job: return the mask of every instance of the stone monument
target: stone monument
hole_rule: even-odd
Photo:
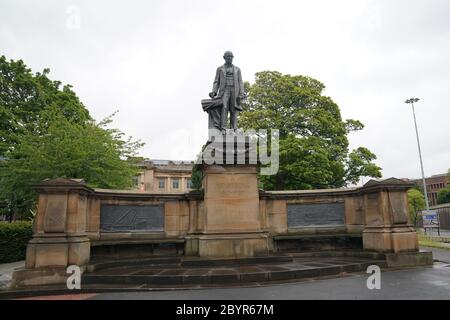
[[[212,90],[209,94],[210,99],[201,100],[204,111],[208,112],[209,120],[209,130],[222,135],[221,143],[215,151],[221,153],[226,161],[215,163],[203,163],[204,213],[205,217],[203,226],[195,233],[189,235],[187,239],[187,254],[203,256],[223,256],[227,257],[265,255],[271,250],[268,239],[268,234],[262,230],[262,221],[259,211],[259,195],[256,163],[249,163],[248,157],[244,157],[243,163],[237,161],[237,156],[240,151],[245,152],[249,150],[248,142],[243,141],[239,142],[234,138],[242,134],[237,125],[237,113],[242,110],[241,102],[245,97],[241,71],[238,67],[232,64],[233,55],[229,50],[224,53],[225,64],[217,68]],[[227,158],[227,153],[231,152],[232,156]],[[211,143],[211,133],[207,143]],[[231,118],[228,123],[228,113]]]
[[[253,144],[238,138],[245,136],[238,127],[238,114],[242,109],[242,101],[245,97],[240,69],[232,64],[233,54],[228,51],[224,53],[225,64],[217,69],[212,91],[209,99],[202,100],[202,107],[208,114],[210,135],[202,153],[203,190],[184,193],[144,192],[133,190],[92,189],[82,180],[61,178],[46,180],[36,186],[39,197],[32,238],[27,247],[25,267],[14,271],[13,287],[66,283],[68,266],[78,266],[81,273],[94,271],[98,266],[96,259],[123,257],[158,255],[165,254],[203,257],[207,259],[189,259],[193,261],[217,261],[215,257],[234,258],[269,255],[274,252],[321,252],[325,255],[328,250],[359,250],[362,255],[373,254],[385,260],[388,267],[431,265],[433,261],[431,252],[420,252],[418,238],[408,216],[407,192],[413,185],[395,178],[379,181],[371,180],[361,187],[323,190],[296,190],[264,191],[258,189],[256,158],[245,155],[253,155]],[[142,281],[173,281],[173,274],[150,275]],[[206,161],[203,155],[206,148],[214,149],[216,162]],[[271,279],[276,273],[263,275]],[[246,261],[265,260],[252,258]],[[284,278],[287,271],[280,271]],[[298,273],[290,270],[291,276]],[[189,278],[183,276],[182,282]],[[341,255],[347,257],[347,251]]]

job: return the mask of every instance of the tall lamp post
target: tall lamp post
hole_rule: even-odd
[[[426,208],[427,212],[429,212],[429,204],[427,191],[425,178],[421,150],[419,137],[415,113],[414,103],[418,102],[421,99],[417,98],[412,98],[405,101],[406,104],[411,104],[412,108],[415,127],[417,142],[419,154],[421,169],[422,176],[423,188],[424,191]]]

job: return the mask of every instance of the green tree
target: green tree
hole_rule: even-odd
[[[423,210],[425,207],[425,199],[422,193],[416,189],[413,188],[407,191],[408,203],[409,213],[411,221],[414,225],[414,227],[417,227],[417,224],[421,221],[422,217],[419,215],[419,211]]]
[[[194,190],[198,190],[202,189],[203,172],[201,168],[198,164],[194,164],[191,177],[192,187]]]
[[[33,73],[22,60],[14,61],[1,56],[0,61],[0,156],[7,160],[0,160],[0,203],[7,203],[6,211],[11,215],[27,213],[33,210],[35,206],[36,195],[32,185],[48,178],[64,177],[69,178],[83,178],[91,187],[112,188],[129,188],[133,182],[133,176],[137,170],[136,162],[140,160],[135,153],[143,144],[139,141],[134,141],[130,138],[125,138],[123,133],[116,129],[109,129],[113,115],[98,123],[91,118],[88,111],[68,84],[63,86],[60,81],[53,81],[48,78],[49,70],[45,68],[42,73]]]
[[[437,204],[443,204],[450,203],[450,185],[444,189],[440,190],[437,197]],[[450,180],[450,170],[449,168],[447,175],[447,178],[449,182]]]
[[[34,135],[35,130],[23,130],[15,136],[16,146],[6,153],[7,160],[2,163],[0,169],[0,201],[6,202],[10,212],[24,214],[28,213],[35,207],[36,195],[33,185],[47,178],[55,178],[59,177],[84,179],[90,187],[127,189],[132,186],[132,178],[139,171],[134,161],[125,161],[129,159],[135,159],[136,152],[143,144],[139,141],[134,141],[130,138],[124,140],[124,134],[116,129],[107,129],[112,120],[112,115],[99,123],[92,121],[81,123],[69,120],[57,107],[51,106],[40,113],[37,129],[44,134]]]
[[[240,126],[246,129],[278,129],[280,140],[280,165],[278,173],[272,176],[260,176],[261,186],[268,190],[285,189],[306,189],[339,187],[358,182],[361,176],[376,177],[381,177],[381,168],[373,163],[377,156],[362,146],[349,152],[347,135],[351,132],[360,130],[364,127],[361,122],[351,119],[343,121],[337,104],[329,97],[323,95],[324,85],[320,82],[310,77],[285,75],[275,71],[264,71],[256,74],[255,84],[245,84],[248,98],[244,103],[244,110],[240,117]]]
[[[76,95],[69,84],[62,86],[61,81],[53,81],[48,78],[49,69],[45,69],[41,72],[34,73],[26,66],[22,60],[14,61],[12,60],[8,61],[3,55],[0,58],[0,157],[5,155],[7,151],[12,149],[18,142],[17,140],[18,134],[25,130],[33,132],[37,135],[40,135],[39,129],[36,125],[42,111],[51,105],[58,108],[65,117],[70,120],[79,123],[83,123],[92,120],[88,111]]]
[[[128,188],[132,186],[132,178],[139,171],[134,161],[125,161],[129,159],[135,159],[136,152],[143,144],[139,141],[134,141],[130,138],[124,140],[124,134],[116,129],[107,129],[112,120],[112,115],[99,123],[92,121],[84,123],[79,123],[69,120],[57,107],[51,106],[41,112],[36,129],[45,134],[35,135],[33,130],[23,130],[15,136],[16,146],[6,153],[7,160],[3,162],[0,171],[0,201],[5,201],[12,210],[23,212],[27,212],[34,207],[36,196],[33,185],[47,178],[55,178],[59,177],[84,179],[89,186],[101,188]]]
[[[437,204],[443,204],[450,203],[450,187],[445,188],[447,189],[443,189],[439,191],[437,199]]]

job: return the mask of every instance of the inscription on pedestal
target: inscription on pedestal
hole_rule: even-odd
[[[337,225],[344,225],[345,221],[345,212],[344,203],[330,203],[326,204],[287,204],[287,212],[288,228],[292,228],[312,226]]]
[[[44,231],[48,233],[57,232],[64,232],[65,230],[67,212],[67,196],[63,194],[50,195],[47,204],[46,212],[44,220]]]
[[[389,195],[390,206],[392,211],[393,223],[396,224],[408,223],[407,215],[407,211],[408,205],[404,193],[396,192],[391,192],[387,195]]]
[[[164,210],[163,206],[156,206],[152,205],[146,206],[120,205],[102,205],[100,213],[100,229],[104,232],[117,232],[150,231],[164,231]]]
[[[247,182],[239,181],[242,180],[235,177],[232,178],[235,178],[228,182],[221,182],[217,183],[217,192],[218,192],[223,196],[233,196],[240,195],[243,193],[247,193],[251,188],[251,184]]]
[[[255,168],[235,168],[225,167],[220,170],[218,169],[213,173],[206,172],[205,181],[206,181],[204,206],[205,210],[205,230],[208,232],[249,232],[260,231],[261,225],[259,214],[259,197],[257,185],[257,174]]]
[[[366,212],[365,214],[366,224],[371,225],[380,225],[383,223],[382,219],[382,215],[379,214],[379,204],[380,198],[378,193],[372,193],[366,195]]]

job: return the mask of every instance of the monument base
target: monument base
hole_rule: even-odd
[[[27,268],[17,269],[13,274],[11,288],[18,288],[30,286],[55,285],[58,284],[64,284],[67,282],[67,278],[72,274],[67,274],[67,268],[59,266],[47,266],[42,268],[26,269]],[[80,269],[82,275],[86,269],[83,265]]]
[[[245,233],[223,234],[208,234],[190,235],[186,237],[186,241],[185,254],[189,256],[212,257],[250,257],[268,255],[273,249],[272,240],[267,233],[259,232],[257,233]]]
[[[413,228],[409,227],[399,227],[381,226],[379,227],[367,227],[363,232],[363,242],[365,250],[376,251],[386,253],[415,252],[419,250],[418,238],[417,234]]]
[[[418,252],[409,252],[391,253],[385,254],[388,268],[399,268],[408,267],[429,266],[433,266],[433,257],[431,251],[420,251]]]
[[[273,250],[272,239],[267,232],[262,230],[262,217],[260,213],[257,174],[257,165],[203,165],[203,172],[204,201],[203,210],[198,218],[198,228],[186,237],[185,253],[189,256],[212,257],[251,257],[261,255],[266,255]]]

